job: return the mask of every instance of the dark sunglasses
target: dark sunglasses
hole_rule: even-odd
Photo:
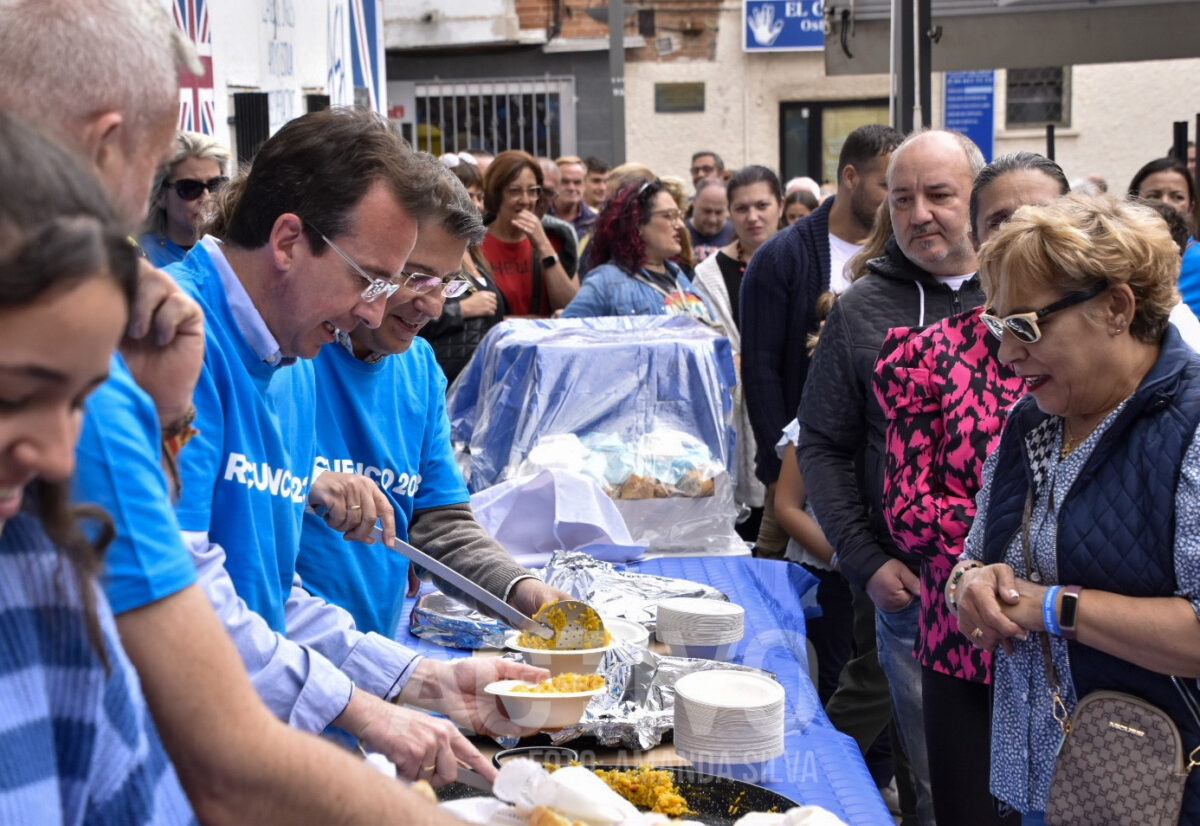
[[[185,201],[192,201],[201,197],[206,190],[215,194],[229,179],[225,176],[218,176],[205,181],[187,178],[169,182],[164,182],[163,187],[174,189],[178,197]]]
[[[1003,317],[996,316],[990,308],[982,313],[981,318],[988,330],[998,339],[1002,339],[1006,329],[1022,342],[1031,344],[1039,341],[1042,334],[1038,323],[1053,313],[1084,302],[1095,297],[1108,288],[1107,281],[1101,281],[1089,289],[1071,293],[1061,299],[1035,311],[1014,314]]]

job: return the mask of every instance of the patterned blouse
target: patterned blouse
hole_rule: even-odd
[[[1026,641],[1013,640],[1014,654],[1007,655],[997,648],[994,665],[994,699],[992,722],[991,792],[1021,812],[1045,811],[1056,756],[1063,736],[1051,713],[1049,682],[1043,663],[1039,633],[1030,633]],[[1034,504],[1030,528],[1031,560],[1044,585],[1058,584],[1056,544],[1059,508],[1101,436],[1125,408],[1126,399],[1066,458],[1058,459],[1062,443],[1062,418],[1051,416],[1027,435],[1025,448],[1034,472]],[[1176,515],[1175,567],[1180,596],[1187,598],[1200,618],[1200,443],[1194,435],[1184,458],[1175,497]],[[985,464],[983,474],[984,487],[978,499],[978,512],[963,553],[963,558],[982,559],[987,498],[998,455],[992,453]],[[1052,634],[1049,638],[1054,664],[1063,682],[1061,694],[1069,713],[1074,711],[1077,698],[1071,680],[1067,641]],[[1022,578],[1028,578],[1019,530],[1006,550],[1004,560]]]
[[[875,391],[888,422],[885,438],[884,515],[897,546],[921,559],[921,611],[916,655],[924,667],[967,680],[989,682],[992,655],[973,646],[957,627],[957,619],[947,611],[943,592],[975,514],[975,504],[984,458],[997,447],[1007,409],[1023,394],[1023,384],[1013,371],[996,357],[998,342],[979,321],[982,307],[947,318],[919,333],[909,328],[893,328],[885,338],[875,372]]]

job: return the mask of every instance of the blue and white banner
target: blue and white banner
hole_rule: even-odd
[[[822,50],[824,46],[825,29],[824,22],[824,0],[743,0],[743,49],[748,52]]]

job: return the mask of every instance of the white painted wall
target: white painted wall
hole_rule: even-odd
[[[740,5],[722,10],[714,61],[626,62],[627,159],[645,163],[660,174],[676,175],[688,181],[691,152],[706,147],[721,153],[730,168],[756,162],[775,168],[779,162],[779,105],[780,101],[853,99],[888,96],[889,80],[885,75],[825,76],[822,52],[747,54],[741,50]],[[1187,120],[1194,140],[1196,114],[1200,112],[1200,58],[1071,67],[1072,127],[1056,131],[1056,158],[1071,179],[1098,172],[1108,180],[1111,191],[1122,191],[1141,164],[1163,155],[1171,143],[1173,121]],[[706,82],[706,112],[657,115],[654,111],[654,82]],[[995,155],[1020,150],[1045,152],[1044,130],[1007,131],[1003,124],[1005,72],[997,71]],[[933,83],[933,123],[942,124],[942,83],[938,74]]]
[[[802,100],[833,100],[888,97],[887,76],[825,76],[823,52],[783,52],[747,54],[742,51],[741,4],[727,4],[721,11],[714,61],[680,59],[667,62],[626,62],[626,125],[627,160],[644,163],[658,173],[679,176],[690,184],[689,168],[692,151],[709,148],[721,154],[730,169],[757,162],[776,169],[779,162],[779,102]],[[706,107],[704,113],[654,113],[654,82],[690,82],[705,81]]]
[[[425,48],[435,44],[439,47],[518,42],[520,29],[514,0],[474,0],[448,3],[444,0],[386,0],[384,6],[387,20],[385,38],[388,49]]]
[[[1056,159],[1071,180],[1097,172],[1109,182],[1109,192],[1122,193],[1135,172],[1146,162],[1163,156],[1173,142],[1172,122],[1188,121],[1190,139],[1195,140],[1196,116],[1200,111],[1200,58],[1129,63],[1080,65],[1071,68],[1072,128],[1056,130]],[[998,128],[995,144],[997,154],[1021,150],[1045,152],[1045,130],[1011,132]],[[1001,114],[1004,108],[1004,72],[997,72],[996,107]],[[1002,125],[1002,113],[996,121]]]

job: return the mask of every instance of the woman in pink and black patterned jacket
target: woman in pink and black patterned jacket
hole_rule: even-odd
[[[1023,394],[1023,384],[1011,368],[997,360],[998,343],[980,320],[981,307],[948,318],[924,330],[894,328],[885,339],[875,371],[875,391],[888,420],[883,511],[898,547],[921,558],[921,616],[916,655],[922,664],[925,729],[936,818],[939,823],[1016,824],[1020,819],[996,812],[989,790],[989,689],[992,655],[972,645],[947,609],[943,592],[972,522],[983,462],[998,443],[1007,408]],[[981,171],[972,188],[970,207],[972,231],[977,245],[987,240],[1020,205],[1047,203],[1070,189],[1063,172],[1054,162],[1033,153],[1017,153],[999,158]]]

